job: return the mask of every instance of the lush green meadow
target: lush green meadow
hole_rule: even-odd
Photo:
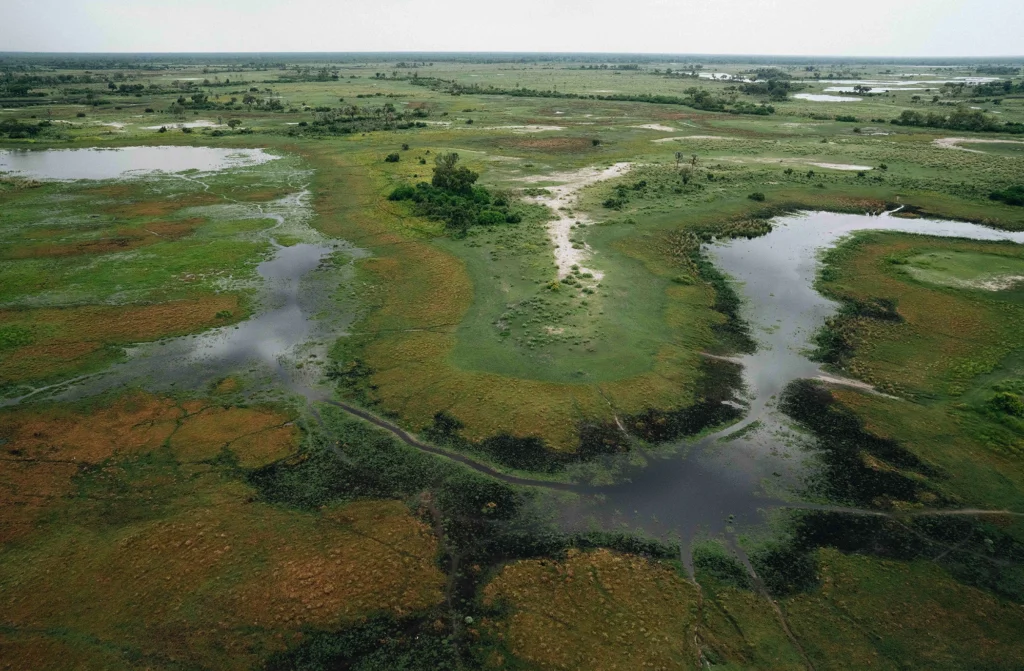
[[[0,668],[537,669],[578,668],[1021,668],[1024,603],[1024,341],[1024,253],[1014,244],[863,231],[824,254],[817,289],[841,306],[816,337],[818,361],[870,389],[800,381],[769,402],[813,443],[800,487],[786,496],[815,510],[774,509],[768,521],[690,543],[691,528],[658,540],[631,529],[566,530],[555,521],[565,501],[425,453],[330,404],[343,402],[501,473],[562,482],[583,466],[615,474],[622,462],[741,420],[749,400],[731,360],[759,348],[758,332],[743,320],[742,291],[711,263],[705,244],[764,235],[778,216],[808,210],[962,220],[1010,231],[1024,231],[1024,208],[1011,201],[1024,180],[1024,90],[1019,71],[976,86],[961,78],[985,76],[983,64],[710,63],[587,58],[343,57],[315,62],[290,58],[55,59],[0,57],[0,368],[0,583]],[[310,329],[296,352],[260,368],[245,360],[212,384],[148,377],[102,388],[105,371],[219,332],[228,343],[235,328],[281,307],[282,276],[260,276],[259,265],[313,247],[326,250],[299,279],[295,317]],[[63,182],[4,170],[9,151],[140,147],[262,149],[274,159],[258,165]],[[438,180],[435,160],[453,152],[466,172]],[[905,110],[945,120],[926,125],[899,124]],[[857,97],[849,102],[796,99],[800,94]]]

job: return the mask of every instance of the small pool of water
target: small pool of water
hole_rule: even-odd
[[[150,147],[141,146],[105,149],[0,150],[0,172],[41,180],[63,181],[84,179],[93,180],[105,180],[137,177],[159,172],[176,173],[194,170],[208,172],[263,164],[279,158],[260,149],[233,149],[193,146],[166,146]]]

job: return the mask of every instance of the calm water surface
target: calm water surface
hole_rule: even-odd
[[[210,172],[261,164],[279,158],[260,149],[230,149],[194,146],[163,146],[159,147],[129,147],[108,149],[0,150],[0,172],[41,180],[103,180],[138,177],[157,172],[176,173],[191,171]]]

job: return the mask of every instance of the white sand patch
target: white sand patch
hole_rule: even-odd
[[[963,281],[963,284],[975,288],[990,291],[1002,291],[1010,288],[1024,281],[1024,276],[1001,276],[983,280],[967,281]]]
[[[939,147],[975,153],[986,153],[981,151],[958,146],[962,143],[985,144],[1024,144],[1022,141],[1004,140],[976,138],[960,138],[952,137],[950,138],[943,138],[934,140],[933,144]]]
[[[632,128],[651,130],[657,131],[670,132],[674,132],[677,130],[671,127],[660,124],[653,123],[651,124],[647,124],[632,126]]]
[[[510,130],[514,132],[525,133],[533,133],[551,131],[558,131],[565,130],[565,127],[552,125],[510,125],[508,126],[501,126],[487,127],[486,130]]]
[[[899,398],[881,392],[871,385],[859,380],[842,377],[838,377],[825,374],[822,374],[815,377],[814,379],[828,384],[853,388],[890,399],[897,399]]]
[[[868,171],[874,169],[870,166],[866,166],[845,164],[818,162],[810,162],[809,165],[822,168],[845,171]]]
[[[696,140],[734,140],[734,138],[722,136],[706,135],[692,135],[690,136],[683,136],[664,138],[652,140],[652,142],[658,143],[662,143],[675,141]]]
[[[549,182],[561,182],[558,186],[546,187],[548,194],[531,198],[534,202],[545,205],[555,212],[557,219],[549,223],[548,228],[549,236],[553,244],[559,280],[571,274],[573,265],[579,266],[581,272],[588,272],[593,275],[595,282],[603,279],[603,272],[583,267],[583,262],[590,254],[591,250],[585,246],[581,249],[573,248],[571,240],[572,226],[576,224],[589,225],[594,222],[582,213],[568,214],[565,210],[571,210],[578,201],[579,193],[586,187],[596,183],[623,175],[631,169],[632,163],[621,162],[604,169],[594,168],[585,168],[577,171],[527,177],[520,180],[528,183]]]
[[[863,98],[848,96],[839,96],[823,94],[797,93],[792,98],[796,99],[818,102],[859,102]]]
[[[145,127],[146,130],[158,130],[163,127],[165,127],[169,130],[173,129],[190,128],[216,128],[225,127],[225,124],[218,124],[214,122],[206,120],[198,120],[193,122],[158,125]]]

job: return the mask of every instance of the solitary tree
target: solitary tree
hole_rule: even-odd
[[[432,186],[456,193],[468,194],[472,191],[472,187],[479,175],[468,168],[457,166],[459,155],[453,152],[439,155],[435,158],[435,167],[433,173]]]

